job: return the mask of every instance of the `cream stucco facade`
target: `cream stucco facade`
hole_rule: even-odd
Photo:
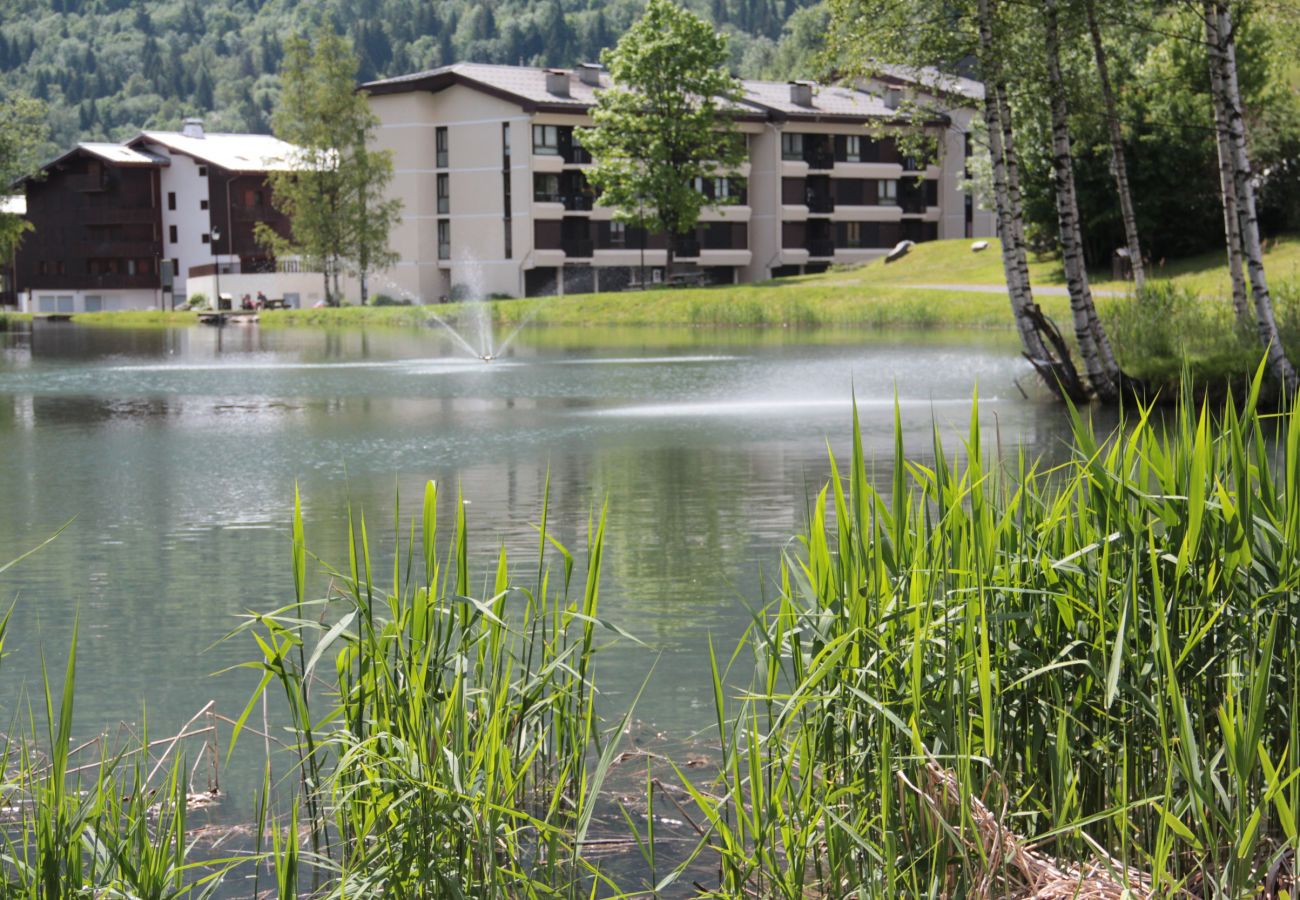
[[[572,129],[591,125],[587,111],[607,77],[593,66],[570,71],[462,64],[363,86],[379,123],[375,146],[393,151],[395,171],[390,194],[403,200],[402,220],[391,235],[398,265],[371,278],[370,292],[425,303],[463,296],[517,296],[609,290],[665,278],[664,237],[639,234],[614,222],[614,210],[601,206],[582,175],[590,160],[576,143]],[[889,251],[899,240],[990,236],[993,219],[967,200],[963,187],[973,104],[959,96],[947,96],[943,112],[914,123],[900,123],[901,113],[886,101],[887,85],[821,88],[804,83],[746,82],[737,128],[747,136],[748,160],[736,180],[700,185],[710,196],[724,192],[737,201],[706,210],[696,234],[685,239],[676,254],[691,279],[710,282],[751,281],[873,259]],[[924,129],[937,141],[938,158],[919,162],[902,157],[884,128],[901,125]]]

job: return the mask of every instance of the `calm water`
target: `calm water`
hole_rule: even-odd
[[[827,445],[847,459],[852,396],[857,395],[868,453],[886,467],[892,454],[893,397],[898,391],[908,447],[928,456],[931,420],[937,420],[955,451],[969,424],[971,391],[979,384],[982,418],[1008,449],[1018,441],[1049,457],[1064,452],[1065,417],[1050,401],[1025,400],[1013,380],[1032,381],[1007,336],[835,334],[818,338],[789,333],[525,330],[506,358],[489,364],[461,358],[437,332],[332,334],[243,328],[140,331],[97,330],[50,323],[23,334],[0,334],[0,564],[71,522],[55,543],[0,577],[0,597],[15,605],[0,687],[0,711],[7,717],[38,680],[41,654],[61,672],[75,614],[81,616],[77,721],[83,734],[139,720],[147,703],[152,733],[169,733],[209,699],[234,716],[248,695],[248,676],[211,674],[249,656],[245,642],[213,645],[245,610],[276,607],[292,598],[287,526],[295,482],[301,488],[311,550],[342,565],[345,504],[365,511],[378,545],[399,495],[404,517],[416,512],[427,479],[464,491],[474,546],[489,554],[504,542],[521,566],[530,562],[544,481],[550,470],[553,530],[573,550],[580,550],[589,514],[607,499],[610,519],[601,612],[663,654],[638,714],[657,730],[687,735],[711,716],[705,639],[729,646],[770,588],[781,553],[828,474]],[[605,663],[601,676],[611,695],[638,687],[652,655],[627,651]],[[260,781],[261,765],[237,760],[225,777],[235,809]]]

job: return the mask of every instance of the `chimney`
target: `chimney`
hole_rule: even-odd
[[[582,63],[577,68],[579,79],[582,83],[594,87],[600,87],[600,75],[604,71],[602,66],[598,63]]]
[[[894,87],[889,87],[885,89],[882,97],[884,104],[888,109],[895,110],[899,108],[902,98],[902,92],[900,88]]]
[[[796,105],[811,108],[813,105],[813,89],[814,83],[810,81],[793,81],[789,83],[791,102]]]
[[[569,73],[562,69],[546,69],[545,74],[547,92],[555,96],[570,97]]]
[[[204,139],[203,119],[199,118],[187,118],[183,120],[181,133],[184,137]]]

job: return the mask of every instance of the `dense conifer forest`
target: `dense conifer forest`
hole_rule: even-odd
[[[364,79],[405,73],[460,61],[561,65],[596,59],[601,49],[612,45],[642,9],[639,0],[500,0],[491,3],[474,0],[196,0],[6,0],[0,7],[0,91],[18,90],[46,100],[51,110],[51,137],[56,147],[87,139],[121,139],[143,127],[174,127],[185,115],[203,115],[213,130],[267,131],[277,92],[283,38],[326,19],[354,42]],[[807,0],[697,0],[696,11],[709,17],[730,36],[733,66],[738,74],[784,76],[808,54],[805,45],[825,13]]]

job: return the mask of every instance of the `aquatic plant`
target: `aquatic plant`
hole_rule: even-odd
[[[273,685],[287,698],[302,786],[302,809],[314,838],[312,862],[330,875],[326,891],[331,896],[569,896],[578,884],[609,881],[580,852],[623,722],[606,732],[597,711],[594,671],[600,631],[617,638],[619,632],[597,619],[605,511],[589,525],[585,579],[574,578],[575,558],[547,529],[547,505],[541,511],[536,565],[526,585],[513,579],[503,549],[481,600],[472,594],[464,504],[457,502],[455,534],[443,558],[438,542],[437,487],[427,485],[418,532],[413,521],[404,540],[399,518],[392,523],[398,552],[387,585],[376,583],[366,519],[349,517],[347,566],[327,570],[337,589],[312,599],[300,503],[295,499],[293,542],[295,601],[276,612],[252,615],[234,634],[251,633],[258,645],[261,681],[233,734]],[[562,564],[555,579],[546,564],[548,546]]]
[[[1230,399],[1216,415],[1186,397],[1164,422],[1149,407],[1130,410],[1115,433],[1100,438],[1083,415],[1074,414],[1074,458],[1046,471],[1021,454],[1006,463],[988,458],[974,411],[963,455],[949,455],[935,433],[932,466],[906,458],[898,431],[892,470],[873,472],[856,434],[846,474],[836,471],[782,568],[780,597],[756,619],[738,655],[714,661],[716,726],[723,753],[715,783],[695,785],[681,769],[702,835],[692,864],[715,863],[714,897],[1104,896],[1275,897],[1290,889],[1300,800],[1300,640],[1300,404],[1269,414],[1258,409],[1262,367],[1240,409]],[[754,679],[745,679],[744,657],[753,656]]]

